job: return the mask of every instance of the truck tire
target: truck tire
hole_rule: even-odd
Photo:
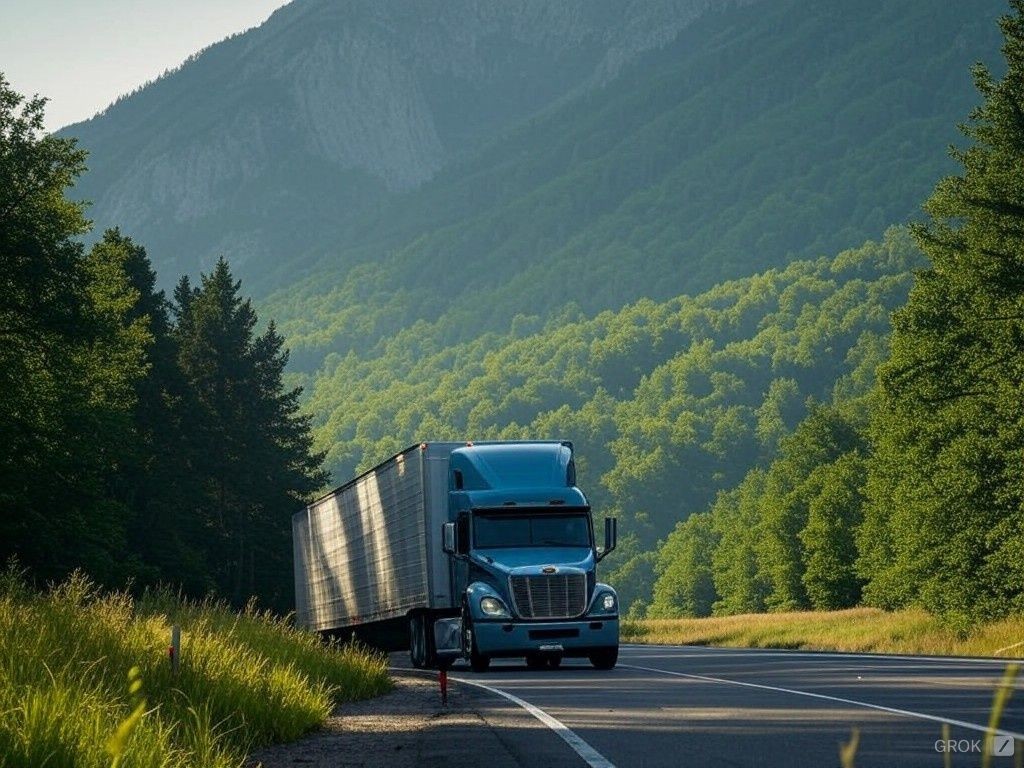
[[[419,614],[414,614],[409,617],[409,626],[410,640],[409,645],[410,661],[414,668],[418,669],[422,669],[426,667],[426,660],[427,656],[425,632],[423,630],[424,625],[423,616]]]
[[[470,665],[473,672],[480,673],[486,672],[489,668],[491,660],[490,656],[482,654],[478,651],[475,634],[471,629]]]
[[[525,656],[526,667],[530,670],[538,670],[545,669],[547,665],[546,659],[540,653],[531,653]]]
[[[550,669],[554,670],[558,669],[561,665],[563,657],[561,654],[551,654],[546,660],[548,665]]]
[[[600,648],[593,651],[588,655],[590,661],[594,668],[601,670],[610,670],[616,666],[618,654],[618,646],[611,646],[613,647]]]
[[[476,635],[472,627],[468,605],[464,604],[462,611],[462,620],[465,633],[469,635],[467,644],[464,635],[464,643],[469,645],[469,656],[470,666],[473,672],[481,673],[487,671],[490,665],[491,659],[489,656],[482,654],[478,651],[476,640]]]

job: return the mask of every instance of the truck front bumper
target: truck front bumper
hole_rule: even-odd
[[[619,646],[619,621],[617,616],[602,616],[555,622],[519,622],[514,620],[476,621],[472,627],[479,652],[490,657],[514,657],[536,652],[556,652],[568,657],[585,656],[596,649]]]

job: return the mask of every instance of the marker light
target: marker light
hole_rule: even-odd
[[[614,610],[615,606],[615,596],[609,593],[603,596],[602,602],[602,606],[605,611],[609,611]]]

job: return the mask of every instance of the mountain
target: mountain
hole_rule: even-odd
[[[558,101],[608,81],[641,52],[663,44],[712,3],[708,0],[563,0],[559,2],[456,0],[379,3],[368,0],[294,0],[257,28],[206,49],[175,70],[122,99],[93,119],[65,129],[91,151],[90,172],[79,182],[78,194],[94,202],[91,213],[100,229],[115,223],[148,245],[166,284],[178,273],[209,267],[221,253],[227,255],[241,275],[255,283],[263,273],[309,247],[324,245],[328,231],[369,211],[393,193],[416,187],[491,136]]]
[[[261,295],[286,332],[297,369],[315,371],[329,352],[363,351],[420,319],[438,325],[439,340],[470,339],[478,329],[504,330],[518,313],[550,317],[572,301],[589,313],[647,296],[664,299],[798,258],[853,246],[912,216],[934,180],[950,168],[943,151],[956,137],[954,125],[976,101],[968,71],[974,60],[996,58],[1002,0],[821,2],[773,0],[707,9],[707,3],[443,3],[406,5],[296,0],[257,29],[225,41],[88,122],[69,128],[93,154],[78,193],[95,201],[91,212],[100,226],[116,223],[149,247],[164,285],[226,253],[249,290]]]
[[[354,228],[334,230],[322,256],[289,260],[290,280],[265,301],[289,339],[296,368],[315,371],[331,353],[375,354],[375,344],[415,324],[422,343],[445,344],[507,329],[517,314],[549,319],[571,306],[592,314],[645,296],[661,300],[790,261],[852,247],[915,215],[932,184],[952,167],[944,151],[957,137],[955,125],[977,100],[968,72],[973,60],[998,56],[998,0],[946,4],[925,0],[894,4],[869,0],[853,3],[776,0],[707,13],[681,31],[671,43],[640,56],[610,82],[555,105],[510,129],[415,189],[393,197]]]

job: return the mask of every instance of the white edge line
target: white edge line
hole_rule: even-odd
[[[1024,641],[1019,642],[1015,643],[996,650],[997,651],[992,652],[996,655],[998,655],[1004,651],[1024,645]]]
[[[652,672],[702,681],[733,685],[796,695],[846,704],[894,714],[948,724],[982,733],[1005,736],[1017,740],[1024,741],[1024,734],[998,729],[993,729],[964,721],[895,708],[823,694],[713,677],[620,663],[618,667]]]
[[[838,651],[805,651],[767,648],[643,643],[622,643],[619,648],[634,650],[678,649],[699,652],[707,651],[727,655],[771,656],[799,658],[823,656],[828,657],[873,659],[871,660],[895,660],[993,664],[1004,666],[1010,663],[1021,663],[1023,659],[1017,657],[997,658],[975,657],[892,654],[882,653],[865,653]]]
[[[449,675],[450,680],[480,688],[504,698],[519,706],[556,733],[563,740],[592,768],[615,768],[617,767],[577,734],[561,722],[540,708],[504,690],[475,681]],[[433,674],[429,671],[400,668],[400,671]]]

